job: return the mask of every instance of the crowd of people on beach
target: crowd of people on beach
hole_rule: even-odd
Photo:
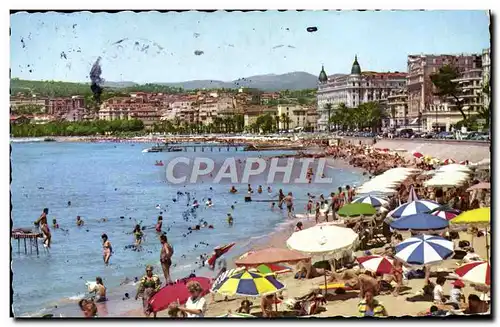
[[[420,295],[432,297],[432,307],[418,315],[430,316],[441,315],[451,310],[463,309],[465,313],[475,314],[487,312],[489,308],[487,301],[472,293],[466,298],[461,290],[464,286],[459,280],[455,281],[450,296],[445,296],[442,287],[447,280],[441,276],[432,281],[429,267],[414,269],[395,257],[395,245],[403,240],[402,235],[390,229],[384,219],[387,212],[408,201],[413,189],[419,198],[428,199],[457,210],[464,211],[482,207],[489,207],[491,199],[487,192],[480,191],[472,194],[466,191],[469,187],[483,181],[489,181],[489,176],[477,175],[462,185],[445,189],[439,187],[429,188],[423,184],[431,176],[414,174],[401,183],[394,194],[388,196],[387,210],[376,214],[375,220],[378,225],[383,227],[385,242],[380,253],[394,261],[390,274],[379,275],[358,266],[352,256],[319,267],[310,261],[300,261],[295,270],[295,279],[310,279],[326,275],[327,283],[343,283],[344,289],[359,290],[358,312],[360,316],[384,317],[389,315],[387,308],[376,298],[382,294],[392,294],[399,297],[405,281],[410,278],[422,278],[426,281]],[[414,160],[408,160],[396,153],[355,144],[343,144],[331,146],[324,146],[312,141],[316,146],[323,146],[323,152],[314,156],[325,156],[344,160],[353,166],[362,168],[369,175],[376,176],[391,168],[404,167],[411,167],[423,169],[432,169],[432,165]],[[146,265],[145,274],[138,281],[138,287],[135,299],[142,298],[144,316],[157,315],[151,309],[149,301],[162,287],[173,283],[171,272],[174,248],[168,241],[167,232],[163,230],[163,218],[160,214],[157,219],[154,229],[161,245],[159,256],[164,279],[163,284],[151,265]],[[307,193],[307,203],[304,209],[308,217],[314,217],[315,224],[334,222],[341,220],[337,213],[343,206],[352,202],[357,194],[354,186],[346,185],[327,195]],[[173,303],[168,307],[168,315],[172,317],[204,317],[208,304],[203,295],[204,291],[199,282],[190,282],[186,285],[190,296],[185,304]],[[269,200],[271,210],[286,210],[288,219],[297,219],[294,196],[292,192],[286,192],[280,188],[275,195],[271,186],[258,185],[256,193],[261,194],[266,192],[273,197]],[[95,317],[99,314],[96,303],[107,301],[106,290],[102,278],[98,276],[93,291],[94,297],[80,300],[79,305],[85,317]],[[47,220],[49,209],[45,208],[35,223],[41,229],[44,247],[51,248],[51,235]],[[267,295],[261,298],[260,306],[263,318],[277,315],[271,307],[279,300],[279,295]],[[361,219],[345,225],[357,232],[360,240],[366,240],[370,230],[378,226],[368,224]],[[113,247],[107,235],[102,233],[103,263],[108,265],[113,254]],[[137,223],[132,232],[135,241],[134,248],[140,249],[144,236],[144,227]],[[187,193],[188,212],[194,212],[202,205],[195,198],[193,202]],[[188,233],[206,228],[215,228],[206,221],[189,228]],[[251,303],[247,300],[242,302],[239,312],[250,313]],[[464,246],[468,256],[463,260],[474,260],[474,249],[469,246]],[[316,292],[307,298],[314,303],[325,300]],[[252,185],[248,184],[245,193],[249,201],[254,193]],[[298,232],[304,229],[303,221],[297,221],[292,232]],[[234,226],[235,220],[230,212],[226,217],[228,226]],[[446,232],[441,235],[450,240],[459,237],[450,232]],[[207,208],[213,205],[212,198],[202,200]],[[84,226],[84,222],[79,215],[75,222],[78,227]],[[219,260],[223,254],[216,249],[213,255]],[[227,191],[236,195],[238,191],[234,185]],[[483,232],[476,229],[472,231],[479,236],[487,237]],[[227,271],[226,267],[222,267],[216,278]],[[51,227],[60,228],[55,218]],[[215,141],[215,138],[206,138],[199,142]],[[313,177],[314,173],[311,169],[308,173],[308,178]],[[299,153],[300,158],[311,154]],[[361,242],[362,248],[367,246],[367,242]],[[370,250],[366,249],[365,254],[371,254]],[[210,268],[215,269],[214,260]],[[202,256],[201,261],[205,262],[206,257]]]

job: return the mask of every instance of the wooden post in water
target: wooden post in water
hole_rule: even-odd
[[[34,239],[36,245],[36,249],[37,257],[39,255],[38,240],[37,238]]]
[[[18,253],[20,253],[20,240],[18,237],[17,241],[18,239]]]
[[[26,242],[26,238],[24,238],[24,242],[25,254],[27,254],[27,247]]]

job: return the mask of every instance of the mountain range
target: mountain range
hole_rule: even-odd
[[[252,76],[231,81],[209,80],[195,80],[171,83],[155,82],[154,84],[164,85],[174,87],[181,87],[187,90],[197,89],[228,88],[232,88],[232,89],[241,87],[256,88],[265,91],[291,90],[312,89],[317,87],[317,77],[307,72],[291,72],[293,73],[279,74],[269,74]],[[132,87],[139,84],[132,82],[125,81],[123,82],[105,82],[104,86],[117,88]]]

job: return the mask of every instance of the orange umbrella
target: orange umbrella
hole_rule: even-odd
[[[483,182],[474,185],[470,187],[465,191],[469,192],[474,190],[485,189],[490,189],[490,183]]]
[[[261,264],[281,263],[290,262],[290,263],[297,262],[304,260],[310,260],[312,257],[293,250],[276,248],[268,248],[262,250],[256,251],[243,258],[236,260],[235,263],[238,266],[257,266]]]

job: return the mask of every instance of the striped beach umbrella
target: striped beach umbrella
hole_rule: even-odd
[[[381,198],[369,195],[369,196],[360,197],[353,200],[352,203],[366,203],[376,208],[379,207],[386,205],[389,202]]]
[[[292,269],[286,266],[275,264],[261,264],[255,268],[258,272],[265,275],[272,274],[281,274],[285,273],[293,271],[292,270]]]
[[[441,230],[449,226],[449,222],[446,220],[440,217],[429,214],[423,213],[405,216],[404,216],[389,223],[391,228],[397,230],[427,231]]]
[[[455,218],[459,213],[460,212],[448,211],[444,211],[438,210],[431,213],[431,214],[439,217],[449,221],[450,220]]]
[[[473,283],[480,284],[491,285],[491,273],[490,264],[485,261],[479,261],[477,262],[473,262],[465,264],[455,270],[455,273],[462,278],[462,279]]]
[[[355,258],[362,267],[370,271],[374,272],[378,274],[390,274],[392,270],[393,265],[391,260],[383,256],[377,255],[372,255],[368,256]]]
[[[225,295],[235,295],[257,297],[270,294],[273,294],[284,289],[285,285],[280,282],[274,277],[271,275],[265,275],[255,272],[246,271],[238,272],[228,277],[219,285],[213,290],[216,292]]]
[[[439,204],[433,201],[427,200],[417,200],[407,203],[403,204],[393,210],[390,214],[391,217],[396,219],[401,217],[420,213],[424,213],[429,212],[440,206]]]
[[[412,237],[396,245],[396,257],[409,264],[422,265],[440,262],[452,256],[454,252],[454,243],[438,236],[420,235],[418,236]]]

